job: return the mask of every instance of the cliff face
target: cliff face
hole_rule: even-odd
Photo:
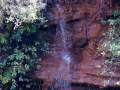
[[[98,52],[96,48],[100,46],[104,41],[104,37],[102,35],[105,31],[109,30],[110,26],[106,26],[101,24],[101,20],[104,20],[110,18],[111,14],[115,7],[114,8],[113,1],[111,0],[58,0],[48,1],[47,13],[50,26],[54,25],[57,27],[61,27],[60,22],[61,18],[65,21],[66,25],[65,24],[66,36],[65,34],[66,40],[67,52],[69,52],[70,62],[68,63],[61,57],[61,53],[63,46],[60,44],[61,40],[60,34],[52,36],[54,37],[53,42],[50,49],[52,53],[53,54],[46,55],[44,56],[44,60],[39,64],[42,66],[40,70],[36,71],[36,77],[42,79],[44,82],[44,86],[54,86],[56,81],[56,80],[60,79],[66,81],[70,83],[81,84],[85,84],[96,85],[100,87],[104,87],[104,83],[105,79],[107,82],[106,86],[116,86],[115,83],[116,82],[120,79],[120,70],[115,70],[115,74],[112,75],[108,73],[98,75],[100,71],[101,72],[107,67],[106,72],[110,71],[110,70],[109,66],[106,66],[104,62],[106,58],[101,55],[101,52]],[[56,33],[60,31],[56,29]],[[97,67],[100,66],[102,67]]]

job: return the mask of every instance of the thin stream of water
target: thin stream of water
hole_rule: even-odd
[[[66,24],[65,20],[61,19],[59,21],[60,32],[61,38],[61,42],[60,42],[62,46],[61,51],[62,49],[61,55],[62,59],[66,61],[68,63],[72,62],[71,61],[71,57],[70,57],[67,45],[67,33],[65,29],[66,25]]]
[[[62,60],[66,63],[66,67],[64,67],[63,63],[58,64],[60,65],[59,71],[62,72],[60,71],[65,71],[67,73],[67,77],[66,80],[63,80],[61,76],[62,75],[56,75],[56,83],[55,83],[53,88],[52,86],[52,90],[54,90],[54,87],[59,87],[59,90],[62,90],[68,87],[70,87],[70,83],[69,85],[68,81],[70,77],[70,73],[68,72],[70,72],[70,68],[71,58],[70,54],[68,50],[67,36],[66,23],[64,19],[62,18],[60,18],[58,27],[57,28],[57,35],[56,35],[59,41],[57,45],[60,46],[60,52],[61,50],[60,56]],[[59,4],[60,3],[56,3],[55,5],[60,12],[61,10],[61,8]],[[61,11],[60,13],[60,15],[62,15]]]

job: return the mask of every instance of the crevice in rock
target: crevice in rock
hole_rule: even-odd
[[[86,17],[87,13],[85,13],[84,16],[84,24],[85,36],[87,38],[82,38],[77,41],[73,44],[73,48],[83,48],[87,46],[89,42],[88,34],[88,30],[86,25],[87,21],[86,23],[87,19]]]
[[[70,24],[76,22],[78,22],[80,20],[78,19],[74,20],[71,20],[66,23]]]
[[[89,40],[85,38],[82,38],[80,39],[73,44],[73,48],[83,48],[88,45]]]

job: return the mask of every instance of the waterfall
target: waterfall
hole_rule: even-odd
[[[57,33],[61,39],[59,43],[59,44],[61,48],[61,55],[62,59],[66,61],[68,63],[70,63],[71,59],[70,55],[69,54],[67,40],[67,36],[66,23],[64,19],[62,17],[61,8],[59,4],[60,3],[56,3],[55,5],[60,12],[60,16],[61,18],[59,20],[59,24],[57,28]]]
[[[59,36],[60,34],[61,42],[59,42],[61,46],[61,58],[67,62],[68,63],[70,63],[71,59],[71,58],[69,54],[67,43],[67,31],[65,30],[66,26],[66,24],[65,20],[61,19],[59,21],[59,26],[57,27],[59,27],[58,31],[59,29],[58,33],[60,33]]]
[[[60,11],[60,16],[59,23],[56,29],[56,44],[57,48],[59,48],[60,53],[60,57],[62,61],[58,64],[60,65],[59,71],[62,72],[66,72],[67,73],[67,77],[64,81],[61,75],[56,75],[56,82],[52,88],[52,90],[54,90],[54,87],[59,87],[59,90],[63,90],[68,87],[70,87],[70,83],[69,85],[68,81],[70,77],[70,73],[68,72],[70,72],[70,68],[71,58],[70,53],[68,49],[68,47],[69,43],[67,41],[68,35],[67,31],[68,32],[66,29],[66,22],[62,17],[61,8],[59,4],[57,3],[55,4],[56,8]],[[61,62],[65,62],[66,64],[66,66],[62,64],[64,63]],[[59,53],[57,51],[54,53]]]

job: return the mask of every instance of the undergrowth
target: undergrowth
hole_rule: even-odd
[[[112,15],[113,15],[114,19],[110,19],[107,21],[103,21],[101,22],[105,25],[109,25],[113,27],[111,28],[110,28],[108,32],[104,33],[103,36],[104,36],[106,40],[103,44],[101,48],[100,46],[100,50],[103,52],[101,53],[103,56],[107,56],[105,62],[103,69],[103,71],[99,74],[104,74],[106,73],[110,75],[110,78],[108,80],[104,80],[103,82],[104,86],[107,86],[111,81],[114,74],[115,76],[115,72],[120,68],[120,12],[119,10],[115,10]],[[120,80],[118,80],[118,81],[114,83],[114,84],[119,86],[120,84]],[[120,0],[118,0],[117,1],[120,5]],[[110,68],[110,71],[107,71],[108,68]],[[100,65],[99,67],[101,67]]]
[[[0,73],[1,89],[4,90],[20,90],[31,89],[35,83],[33,79],[31,78],[26,77],[26,73],[30,71],[35,68],[39,68],[38,69],[42,66],[38,65],[41,60],[40,56],[38,56],[38,53],[41,52],[49,53],[49,43],[45,41],[42,37],[46,36],[45,31],[40,30],[45,24],[46,21],[44,17],[42,17],[42,15],[40,11],[41,9],[45,8],[45,4],[41,1],[37,0],[0,0],[0,7],[2,12],[3,12],[0,16],[0,40]],[[27,84],[25,83],[23,82],[27,82]],[[40,3],[39,4],[39,5],[36,4]]]

